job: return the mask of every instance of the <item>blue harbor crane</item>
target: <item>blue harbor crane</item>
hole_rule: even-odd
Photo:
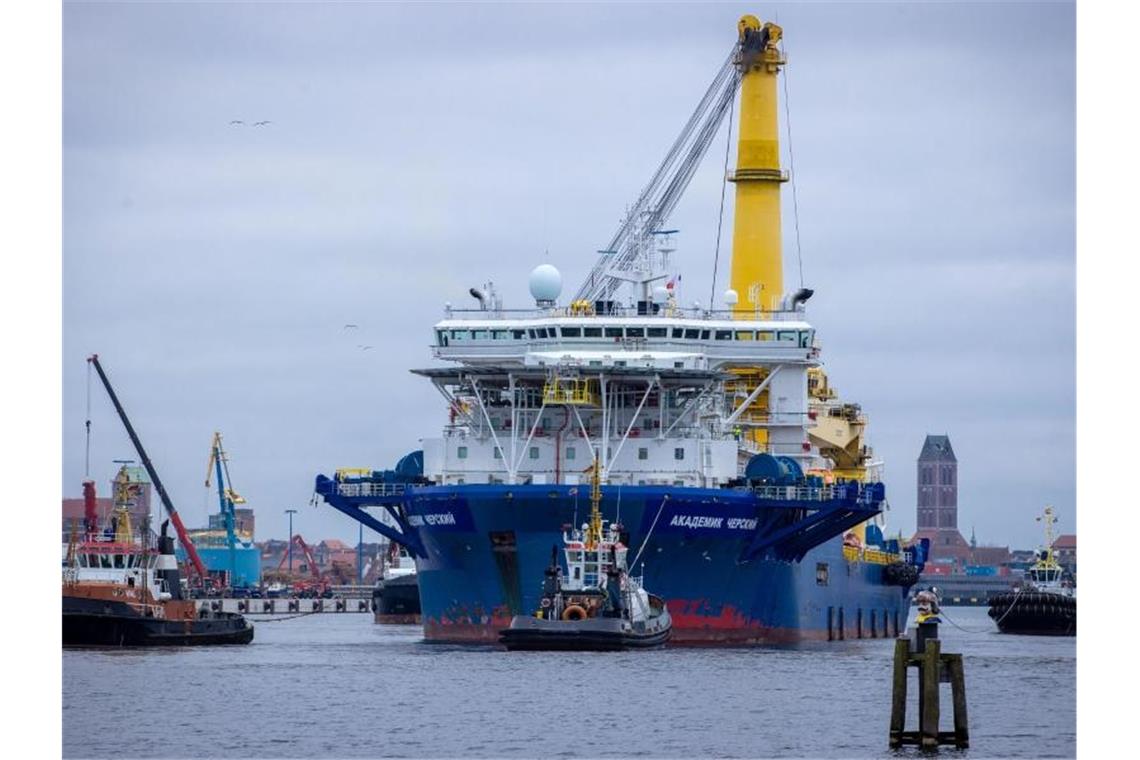
[[[236,560],[235,505],[245,503],[245,499],[232,489],[232,483],[228,470],[227,458],[222,446],[221,432],[215,432],[211,446],[205,485],[208,489],[211,484],[211,477],[216,474],[218,499],[220,511],[223,516],[226,533],[229,558],[229,586],[233,586],[237,577]]]

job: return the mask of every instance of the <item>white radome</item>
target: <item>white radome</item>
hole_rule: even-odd
[[[731,308],[739,302],[739,298],[738,294],[735,290],[730,288],[725,291],[723,297],[725,304]]]
[[[543,303],[554,303],[561,293],[562,285],[562,276],[558,269],[549,264],[542,264],[533,269],[529,277],[529,289],[536,302]]]
[[[664,285],[656,285],[652,291],[652,297],[653,303],[660,305],[664,304],[668,301],[669,295],[669,291]]]

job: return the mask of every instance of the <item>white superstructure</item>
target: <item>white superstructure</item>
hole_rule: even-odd
[[[815,423],[808,396],[809,369],[820,365],[814,330],[804,317],[803,298],[785,299],[786,311],[763,313],[678,308],[671,290],[646,284],[664,277],[650,274],[633,283],[636,301],[557,304],[549,265],[545,265],[534,309],[504,310],[491,284],[471,291],[482,308],[463,311],[447,307],[444,319],[434,326],[433,355],[452,366],[414,371],[430,379],[449,405],[449,420],[441,436],[423,440],[424,475],[436,483],[577,483],[597,454],[605,483],[718,487],[739,476],[749,456],[762,452],[794,458],[805,470],[822,464],[807,435]]]

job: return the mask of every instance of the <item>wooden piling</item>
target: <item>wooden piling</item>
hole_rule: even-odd
[[[954,729],[955,745],[959,748],[968,748],[969,744],[968,722],[964,678],[964,668],[961,655],[957,654],[946,655],[947,659],[946,663],[949,670],[951,684],[954,719]]]
[[[941,643],[935,635],[925,638],[923,652],[911,652],[911,640],[904,638],[896,639],[892,679],[892,701],[889,732],[889,747],[893,749],[906,744],[918,745],[925,749],[933,749],[942,744],[953,744],[959,748],[968,748],[969,742],[963,663],[961,654],[945,654],[941,652]],[[911,667],[918,669],[918,731],[906,731],[907,673]],[[939,731],[940,707],[940,682],[950,682],[952,693],[954,731]]]
[[[890,748],[899,748],[903,743],[903,737],[907,696],[907,672],[909,657],[909,642],[905,639],[897,639],[895,648],[893,678],[892,703],[889,744]]]
[[[920,729],[922,736],[921,745],[924,749],[938,747],[939,707],[939,687],[940,641],[936,639],[926,640],[924,658],[921,666],[919,687],[923,703],[920,709]]]

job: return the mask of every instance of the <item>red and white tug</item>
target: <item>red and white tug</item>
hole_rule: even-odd
[[[132,530],[129,509],[118,498],[110,525],[101,531],[95,526],[94,509],[89,507],[82,539],[73,529],[62,568],[62,603],[63,645],[68,646],[119,646],[245,644],[253,640],[253,626],[240,614],[198,610],[195,602],[183,597],[173,538],[167,535],[168,521],[164,521],[155,547],[150,546],[150,534],[144,530],[137,538]],[[85,484],[85,497],[94,505],[94,483]]]

